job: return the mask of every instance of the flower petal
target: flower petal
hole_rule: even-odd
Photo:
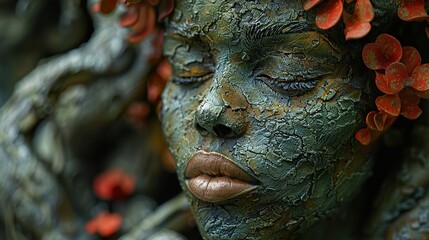
[[[304,10],[308,10],[312,8],[324,0],[304,0]]]
[[[365,65],[370,69],[374,70],[378,70],[385,69],[389,64],[389,63],[383,53],[381,48],[378,44],[374,43],[369,43],[364,46],[362,53],[362,58],[363,60]]]
[[[172,67],[169,61],[167,60],[163,60],[158,66],[156,70],[159,75],[166,81],[170,80],[172,75]]]
[[[100,12],[100,3],[99,2],[95,4],[91,7],[90,11],[94,13],[96,13]]]
[[[406,88],[398,94],[401,99],[401,107],[404,105],[417,105],[419,104],[421,100],[417,93],[411,89],[410,88]]]
[[[137,9],[138,15],[138,21],[131,26],[133,31],[133,32],[131,35],[131,36],[135,34],[144,30],[147,26],[147,17],[149,10],[149,8],[152,8],[145,2],[144,2],[134,6],[138,7],[138,11]]]
[[[408,74],[406,66],[402,63],[398,62],[397,62],[390,64],[386,69],[386,73],[387,85],[389,89],[390,89],[392,93],[397,93],[403,89],[405,80],[408,78]]]
[[[85,223],[85,229],[87,233],[92,234],[96,233],[98,231],[99,219],[99,218],[95,217],[97,218],[94,218]]]
[[[141,41],[147,37],[150,33],[152,33],[155,28],[156,21],[155,20],[156,15],[155,12],[154,8],[148,5],[144,4],[146,7],[145,13],[146,11],[147,15],[143,16],[143,19],[139,20],[139,22],[142,21],[142,26],[135,29],[135,33],[128,37],[128,41],[132,43],[137,43]]]
[[[374,10],[370,0],[357,0],[354,11],[353,15],[355,16],[361,21],[371,22],[374,18]]]
[[[429,90],[423,91],[418,91],[414,89],[410,88],[417,96],[423,99],[429,99]]]
[[[388,120],[389,115],[383,112],[378,112],[380,113],[375,114],[374,119],[374,123],[378,131],[382,131],[385,130],[385,125],[387,118]]]
[[[399,8],[398,9],[398,17],[405,21],[421,21],[426,19],[429,18],[429,17],[425,9],[424,0],[403,0]]]
[[[417,119],[422,113],[422,109],[418,106],[407,106],[402,109],[404,110],[401,110],[401,115],[408,119],[413,120]]]
[[[112,235],[118,231],[122,223],[122,216],[116,213],[108,213],[110,214],[105,214],[101,220],[100,219],[100,223],[98,227],[98,233],[103,237],[108,237]]]
[[[112,12],[115,8],[117,3],[117,0],[100,0],[100,12],[104,14],[108,14]]]
[[[329,0],[317,11],[316,16],[316,25],[320,28],[325,30],[330,28],[336,25],[340,19],[342,15],[343,9],[343,4],[342,0]]]
[[[362,145],[369,145],[371,141],[371,133],[369,129],[367,128],[363,129],[360,129],[360,130],[356,132],[355,137]]]
[[[125,14],[121,17],[120,24],[120,26],[124,27],[128,27],[133,25],[136,24],[139,19],[139,9],[138,5],[131,5],[127,10]]]
[[[150,5],[154,6],[158,5],[160,0],[149,0]]]
[[[404,63],[407,68],[408,73],[411,77],[413,70],[414,72],[415,68],[421,64],[421,58],[420,54],[416,48],[409,46],[407,46],[402,48],[403,54],[402,52],[402,57],[400,61],[400,62]]]
[[[386,130],[390,128],[396,120],[398,118],[393,116],[388,116],[386,120],[385,121],[384,126],[384,130]]]
[[[417,93],[407,88],[405,89],[399,93],[399,97],[401,98],[401,115],[411,120],[417,119],[422,113],[422,109],[418,106],[420,102],[420,97],[415,94]]]
[[[377,108],[381,111],[383,111],[393,116],[398,116],[400,113],[401,105],[401,101],[398,95],[397,94],[393,95],[386,95],[377,97],[376,102],[375,100]]]
[[[389,65],[394,62],[396,62],[400,60],[402,56],[402,50],[401,43],[394,37],[388,34],[382,34],[377,37],[377,38],[375,42],[377,44],[381,47],[383,53],[386,57],[386,60],[390,63],[387,65]]]
[[[411,86],[415,89],[419,91],[424,91],[429,90],[429,64],[424,64],[415,68],[415,69],[412,74],[412,80],[413,82]]]
[[[99,198],[105,200],[122,200],[129,196],[134,191],[135,183],[135,177],[132,175],[126,173],[120,169],[111,169],[104,172],[96,177],[93,182],[93,187],[95,195]]]
[[[394,94],[398,92],[392,91],[392,90],[389,86],[388,81],[386,75],[378,72],[376,72],[376,78],[375,82],[378,89],[382,92],[386,94]]]
[[[420,97],[415,94],[417,93],[407,88],[402,91],[401,91],[399,95],[401,99],[401,115],[411,120],[413,120],[417,118],[421,115],[422,111],[420,107],[418,105],[420,102]]]
[[[378,130],[377,126],[375,124],[374,119],[378,112],[376,111],[372,111],[368,113],[366,117],[366,124],[368,128],[374,130]]]
[[[400,43],[397,39],[390,35],[386,34],[382,34],[376,38],[375,43],[370,43],[365,46],[362,52],[362,57],[364,62],[367,67],[373,70],[379,70],[386,69],[388,65],[389,65],[400,60],[402,56],[402,48]]]
[[[173,12],[175,4],[175,1],[173,0],[161,0],[158,7],[158,21],[160,21],[162,20]]]
[[[344,11],[343,14],[343,20],[346,26],[345,27],[344,32],[346,40],[357,39],[359,39],[365,36],[370,32],[371,28],[371,24],[367,22],[363,21],[357,21],[353,16],[355,15],[351,15]]]

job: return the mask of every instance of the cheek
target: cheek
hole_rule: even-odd
[[[333,184],[330,180],[330,174],[334,171],[336,162],[344,158],[349,158],[350,148],[356,129],[356,120],[358,116],[356,105],[359,99],[354,97],[359,95],[357,90],[348,89],[344,94],[332,94],[328,97],[324,97],[329,90],[327,85],[311,97],[299,99],[295,98],[287,99],[280,103],[278,98],[273,98],[265,103],[263,108],[254,108],[249,115],[253,115],[252,126],[245,139],[236,145],[236,154],[247,160],[247,165],[257,175],[263,178],[272,191],[272,195],[283,195],[284,200],[293,202],[308,197],[312,192],[316,182],[324,182],[323,187],[330,190]],[[342,88],[335,85],[336,89]]]
[[[196,131],[194,131],[194,113],[193,109],[197,108],[199,101],[198,96],[190,94],[189,91],[185,91],[178,89],[179,87],[171,83],[168,83],[162,95],[162,110],[161,119],[163,131],[167,141],[170,150],[176,162],[178,169],[179,170],[184,168],[185,160],[191,157],[192,149],[190,146],[197,146],[198,137]]]

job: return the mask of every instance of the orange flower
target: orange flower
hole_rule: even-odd
[[[425,5],[429,4],[429,0],[403,0],[401,3],[400,7],[398,9],[398,16],[404,21],[422,21],[429,20],[429,16],[426,11]]]
[[[370,22],[374,19],[374,10],[370,0],[347,0],[346,3],[348,4],[356,1],[353,14],[350,14],[344,11],[344,0],[328,0],[322,3],[325,0],[304,0],[304,10],[308,10],[312,8],[322,2],[321,6],[318,10],[316,14],[316,24],[319,28],[324,30],[329,29],[333,27],[338,23],[342,16],[345,24],[345,28],[344,32],[346,40],[353,39],[359,39],[364,37],[370,32],[371,28]]]
[[[135,177],[126,173],[120,169],[112,169],[103,173],[96,177],[93,183],[93,186],[96,196],[101,199],[108,200],[122,200],[129,196],[134,191],[135,187]]]
[[[129,123],[137,129],[141,131],[145,131],[147,126],[147,120],[150,114],[151,109],[149,103],[143,102],[135,102],[130,104],[126,111],[126,115],[125,116]]]
[[[354,137],[363,145],[368,145],[378,136],[392,125],[400,114],[406,118],[412,120],[416,119],[422,114],[422,109],[418,106],[420,102],[420,98],[429,98],[429,64],[421,64],[421,57],[417,49],[413,47],[402,47],[399,41],[391,35],[385,34],[380,34],[374,43],[370,43],[365,46],[362,53],[363,63],[370,69],[375,70],[376,76],[375,82],[378,89],[386,95],[378,96],[375,102],[379,112],[373,111],[367,114],[366,122],[367,128],[359,130]]]
[[[170,79],[172,74],[172,69],[170,63],[165,59],[160,62],[160,63],[157,67],[155,72],[149,77],[148,84],[147,95],[149,102],[153,103],[157,103],[160,101],[161,95],[162,92],[166,84]]]
[[[120,24],[123,27],[129,27],[132,31],[127,40],[132,43],[137,43],[145,39],[148,35],[156,32],[156,20],[160,21],[164,18],[171,14],[174,8],[174,0],[99,0],[99,2],[92,7],[92,12],[100,12],[103,14],[109,14],[115,9],[118,3],[124,4],[127,8],[125,14],[121,17]]]
[[[122,222],[122,218],[119,214],[115,213],[100,212],[95,218],[94,218],[89,221],[85,224],[85,228],[88,233],[93,234],[97,233],[101,236],[103,237],[107,237],[111,236],[118,231],[120,227]]]

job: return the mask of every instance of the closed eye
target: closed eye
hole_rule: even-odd
[[[172,80],[172,82],[179,85],[190,86],[200,84],[211,78],[213,74],[211,73],[209,73],[202,76],[196,76],[184,77],[174,76]]]
[[[282,89],[286,91],[307,91],[313,89],[317,82],[317,80],[309,80],[311,81],[303,82],[298,81],[296,82],[278,82],[273,84],[276,84]]]
[[[300,77],[293,78],[295,79],[286,81],[281,79],[275,79],[267,75],[263,74],[260,75],[256,76],[256,79],[260,80],[264,82],[271,88],[275,91],[294,96],[297,95],[302,94],[313,89],[316,85],[319,79],[317,78],[310,79],[304,80],[304,78]]]

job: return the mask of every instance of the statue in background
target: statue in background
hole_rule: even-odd
[[[117,24],[126,9],[118,9],[108,16],[88,10],[98,3],[94,1],[86,2],[68,0],[60,2],[50,1],[42,6],[47,9],[38,15],[41,20],[44,14],[60,14],[54,9],[62,7],[66,13],[76,8],[88,22],[81,28],[93,28],[91,35],[81,38],[75,46],[70,46],[56,55],[42,61],[15,85],[15,92],[4,94],[12,96],[0,108],[0,239],[112,239],[120,236],[126,239],[134,239],[138,236],[145,239],[185,239],[177,231],[189,228],[187,205],[181,196],[173,174],[167,172],[162,160],[168,157],[157,118],[156,109],[166,72],[160,50],[154,51],[154,45],[160,45],[160,32],[150,31],[149,38],[138,44],[130,44],[128,40],[129,30]],[[28,25],[29,36],[33,37],[33,30],[42,34],[34,37],[53,39],[59,35],[44,35],[51,25],[35,25],[34,29]],[[13,59],[21,55],[5,48],[5,57]],[[20,65],[14,65],[8,72],[21,72]],[[11,75],[2,75],[2,83],[8,84]],[[33,1],[18,1],[33,6]],[[71,34],[63,27],[64,35]]]

